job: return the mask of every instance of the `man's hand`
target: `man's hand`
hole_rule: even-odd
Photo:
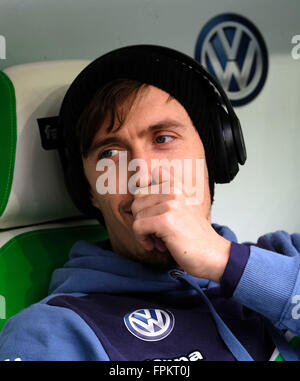
[[[228,260],[230,252],[231,242],[216,233],[204,213],[203,202],[195,205],[188,202],[188,198],[178,191],[178,185],[173,177],[173,184],[170,184],[170,194],[154,194],[154,188],[160,188],[162,184],[151,185],[147,190],[148,194],[142,194],[139,189],[135,192],[134,199],[131,207],[134,218],[133,229],[139,243],[147,250],[152,251],[154,247],[163,252],[167,249],[181,269],[190,274],[200,278],[204,278],[219,282],[222,276]]]

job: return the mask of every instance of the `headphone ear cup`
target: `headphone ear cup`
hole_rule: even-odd
[[[216,158],[215,165],[215,183],[228,183],[233,180],[233,179],[238,172],[239,171],[237,154],[236,152],[233,134],[232,129],[232,125],[229,118],[228,114],[225,110],[222,105],[218,104],[217,107],[217,111],[215,117],[215,127],[213,131]]]

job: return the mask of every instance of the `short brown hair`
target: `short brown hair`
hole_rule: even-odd
[[[118,120],[119,126],[123,123],[135,100],[140,90],[147,88],[150,84],[143,83],[136,80],[124,79],[117,79],[109,82],[97,91],[92,99],[81,115],[76,126],[76,133],[79,143],[82,156],[86,158],[91,147],[95,135],[104,122],[108,122],[109,124],[106,130],[107,132],[111,132],[115,124],[116,120]],[[168,100],[174,99],[170,94]]]

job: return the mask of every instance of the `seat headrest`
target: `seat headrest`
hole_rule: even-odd
[[[43,148],[40,130],[37,120],[58,115],[63,98],[72,81],[90,62],[89,60],[63,60],[59,61],[40,62],[24,64],[11,67],[0,72],[0,229],[31,225],[81,215],[71,200],[65,186],[62,168],[57,149],[49,150]]]

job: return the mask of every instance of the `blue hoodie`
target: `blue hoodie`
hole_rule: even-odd
[[[300,336],[298,305],[300,298],[300,234],[295,233],[291,235],[284,231],[278,231],[261,236],[256,243],[247,242],[239,244],[235,235],[227,226],[212,224],[217,233],[232,242],[230,257],[220,284],[194,277],[180,270],[158,271],[112,252],[109,240],[96,243],[78,241],[72,248],[69,261],[61,268],[54,271],[47,298],[23,310],[8,321],[0,334],[0,360],[158,360],[220,360],[224,361],[245,360],[261,361],[270,359],[277,345],[285,360],[299,360],[299,355],[291,349],[283,334]]]

